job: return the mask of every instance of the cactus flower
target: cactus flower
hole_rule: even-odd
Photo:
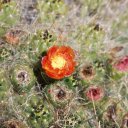
[[[44,69],[46,74],[51,78],[56,79],[61,79],[72,74],[74,72],[75,66],[76,64],[74,60],[75,56],[74,50],[68,46],[52,46],[48,51],[46,56],[42,58],[41,65],[42,63],[42,68]]]

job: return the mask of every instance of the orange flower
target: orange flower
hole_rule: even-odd
[[[55,79],[60,79],[65,77],[66,76],[70,75],[74,72],[75,66],[76,65],[74,60],[75,56],[75,54],[73,50],[73,49],[68,46],[53,46],[48,50],[47,55],[48,56],[43,57],[41,62],[42,66],[42,67],[45,71],[48,76]]]

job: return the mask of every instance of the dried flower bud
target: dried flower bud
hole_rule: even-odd
[[[83,65],[80,69],[80,73],[79,71],[80,77],[84,80],[92,80],[94,78],[95,74],[95,72],[93,66],[90,64],[87,64]]]
[[[116,64],[112,66],[117,70],[121,72],[128,72],[128,56],[126,56],[122,58],[115,63]]]
[[[24,31],[17,29],[12,29],[6,33],[4,37],[6,41],[10,44],[18,44],[20,40],[23,36],[25,33]]]
[[[47,89],[47,93],[49,97],[49,101],[50,99],[52,103],[56,106],[66,105],[72,98],[73,94],[72,89],[71,91],[68,87],[61,85],[53,84],[55,85],[50,85]]]
[[[98,101],[102,99],[104,95],[104,92],[102,88],[100,87],[92,86],[88,88],[87,92],[85,92],[85,94],[89,100],[91,100]]]

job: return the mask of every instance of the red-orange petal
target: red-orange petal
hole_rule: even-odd
[[[67,55],[72,59],[74,59],[75,55],[74,50],[68,46],[62,46],[60,47],[59,47],[56,53],[56,54],[60,54]]]
[[[75,62],[68,62],[68,65],[66,75],[70,75],[74,72],[75,68]]]
[[[54,54],[55,56],[55,54],[59,47],[57,46],[53,46],[50,48],[49,49],[47,53],[47,55],[50,59]]]
[[[65,77],[65,72],[57,73],[59,72],[53,72],[55,73],[47,71],[46,70],[46,74],[50,77],[56,79],[61,79]]]

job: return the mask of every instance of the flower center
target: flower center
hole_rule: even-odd
[[[55,56],[52,60],[52,63],[51,64],[53,68],[59,68],[59,69],[63,68],[66,62],[66,61],[63,57],[59,56]]]

